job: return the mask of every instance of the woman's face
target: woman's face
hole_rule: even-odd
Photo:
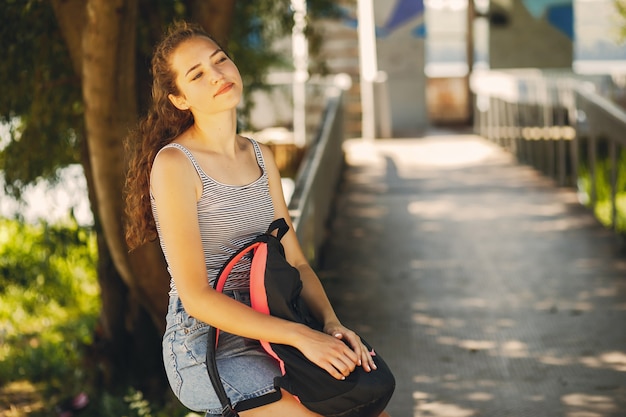
[[[202,36],[196,36],[181,43],[174,51],[171,58],[171,64],[176,76],[176,82],[180,92],[177,96],[170,94],[169,98],[176,107],[182,110],[191,110],[196,117],[202,114],[213,114],[235,109],[241,98],[243,89],[242,80],[238,69],[234,63],[218,45],[210,39]]]

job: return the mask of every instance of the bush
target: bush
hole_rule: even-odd
[[[184,409],[177,400],[169,401],[157,409],[144,398],[142,393],[133,389],[120,387],[121,395],[93,391],[93,364],[89,364],[88,353],[100,311],[99,287],[96,274],[97,248],[95,231],[75,224],[52,225],[44,223],[32,225],[15,220],[0,219],[0,416],[5,409],[12,409],[11,415],[51,416],[58,405],[69,401],[79,393],[88,392],[89,400],[88,406],[79,413],[83,417],[200,417]]]
[[[71,381],[80,386],[85,377],[80,364],[82,347],[90,343],[100,307],[96,268],[97,247],[94,231],[75,224],[51,225],[44,223],[32,225],[13,220],[0,219],[0,322],[4,324],[0,328],[0,385],[19,380],[26,379],[34,383],[43,382],[51,388],[73,389]]]

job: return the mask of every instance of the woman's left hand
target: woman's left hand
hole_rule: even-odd
[[[361,340],[361,338],[353,331],[338,323],[333,323],[331,324],[327,324],[324,328],[324,332],[346,342],[354,351],[359,359],[357,365],[362,366],[365,371],[369,372],[377,369],[373,359],[373,355],[368,350]]]

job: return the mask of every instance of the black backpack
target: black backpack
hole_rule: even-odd
[[[363,341],[374,357],[377,369],[367,373],[360,365],[344,380],[338,380],[310,361],[297,349],[291,346],[261,341],[263,348],[271,355],[279,361],[283,375],[274,380],[276,388],[283,388],[298,398],[301,403],[311,410],[327,417],[376,417],[383,411],[390,399],[395,388],[395,380],[393,374],[380,356],[376,354],[370,345]],[[255,310],[281,318],[305,324],[314,329],[322,331],[322,325],[313,318],[300,294],[302,286],[298,270],[286,262],[283,245],[279,242],[289,229],[285,219],[278,219],[271,224],[267,231],[239,250],[223,266],[214,285],[216,290],[222,291],[227,278],[234,265],[244,256],[252,254],[250,285],[251,304]],[[235,411],[226,395],[220,379],[215,361],[215,350],[217,346],[218,330],[211,326],[207,348],[207,369],[213,385],[222,403],[222,416],[238,416],[237,412],[251,407],[242,407],[238,404]],[[277,230],[277,237],[271,234]]]

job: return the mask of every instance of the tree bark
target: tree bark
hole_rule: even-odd
[[[227,47],[229,35],[231,31],[235,4],[235,0],[189,0],[189,8],[191,12],[192,19],[198,23],[223,47]]]
[[[92,357],[99,361],[100,379],[110,387],[122,380],[134,379],[137,384],[154,392],[165,385],[160,356],[160,338],[167,306],[167,291],[169,280],[160,249],[156,244],[149,245],[129,255],[124,239],[122,190],[126,168],[122,142],[128,131],[137,121],[137,103],[135,73],[137,6],[137,0],[89,0],[52,0],[52,5],[70,54],[74,70],[81,77],[85,110],[85,141],[83,145],[83,165],[89,189],[89,197],[94,215],[99,247],[98,274],[101,291],[102,309]]]
[[[87,4],[87,23],[83,38],[83,93],[85,105],[85,118],[98,211],[103,233],[113,261],[123,280],[129,288],[133,300],[141,303],[148,311],[155,325],[161,328],[165,317],[167,302],[167,288],[169,281],[160,249],[155,245],[148,245],[129,256],[124,238],[122,193],[127,162],[124,158],[122,140],[138,120],[135,72],[137,0],[90,0]]]
[[[138,122],[138,104],[136,74],[136,27],[138,19],[139,0],[50,0],[67,45],[75,72],[81,79],[85,112],[85,142],[83,146],[83,165],[89,189],[89,196],[96,223],[99,246],[98,277],[101,289],[102,308],[93,355],[99,362],[103,380],[109,387],[122,380],[134,379],[136,383],[154,394],[165,386],[161,362],[160,337],[164,329],[169,279],[161,250],[156,242],[142,247],[129,254],[124,238],[122,193],[126,168],[122,142],[131,127]],[[226,46],[231,28],[235,0],[186,0],[193,19],[199,23],[222,44]]]
[[[123,208],[122,192],[125,168],[122,141],[131,125],[136,121],[137,114],[135,92],[134,54],[135,38],[136,0],[89,0],[87,4],[87,20],[82,40],[82,81],[85,110],[85,123],[96,192],[98,215],[103,226],[103,232],[113,259],[125,282],[132,288],[132,270],[124,247],[122,218]]]
[[[86,10],[84,0],[51,0],[55,16],[68,49],[74,72],[80,77],[82,74],[82,37],[85,24],[85,18]]]
[[[83,38],[83,93],[85,105],[85,121],[99,217],[102,227],[102,232],[117,272],[128,288],[129,296],[126,314],[127,329],[135,335],[137,330],[142,327],[142,307],[146,309],[156,329],[162,331],[167,305],[167,289],[169,281],[160,249],[155,245],[148,245],[129,256],[124,238],[122,193],[126,168],[122,142],[128,131],[137,121],[137,106],[135,72],[137,0],[90,0],[87,4],[87,23]]]
[[[147,245],[129,254],[124,240],[122,191],[126,166],[121,141],[137,120],[137,107],[135,62],[136,46],[136,24],[138,17],[138,0],[50,0],[68,47],[75,71],[81,77],[85,110],[85,123],[89,160],[83,163],[87,175],[91,177],[90,201],[97,221],[116,271],[128,288],[130,295],[118,294],[121,299],[129,298],[145,307],[156,328],[162,330],[167,307],[167,291],[169,280],[161,250],[156,243]],[[187,0],[192,16],[221,42],[226,42],[231,28],[234,9],[234,0]],[[105,309],[103,322],[114,323],[114,318],[108,316]],[[107,298],[114,305],[118,304],[111,293]],[[100,271],[112,271],[107,267],[100,267]],[[107,280],[101,278],[101,284],[107,286]],[[103,252],[105,259],[109,256]]]

